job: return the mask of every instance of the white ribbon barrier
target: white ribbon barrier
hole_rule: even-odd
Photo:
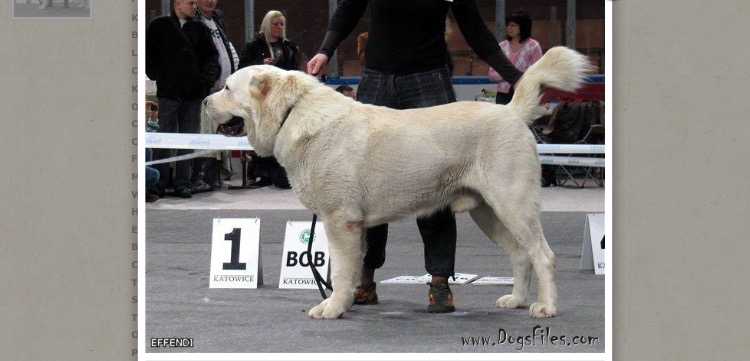
[[[146,133],[145,138],[145,148],[176,149],[226,150],[254,150],[254,148],[250,145],[246,136],[234,137],[230,137],[218,134],[201,134],[179,133]]]
[[[213,157],[217,151],[211,150],[201,150],[203,151],[193,152],[188,154],[151,161],[145,163],[146,166],[150,166],[159,164],[168,163],[179,161],[187,160],[200,157]]]
[[[539,157],[541,164],[552,165],[574,166],[591,167],[598,167],[605,168],[605,158],[577,157],[572,157],[550,156],[541,155]]]
[[[159,133],[146,133],[145,140],[145,148],[174,149],[217,150],[254,150],[246,136],[232,137],[216,134]],[[605,145],[574,144],[537,144],[538,154],[605,154]],[[605,162],[603,158],[574,157],[564,156],[550,156],[540,155],[541,164],[592,167],[604,167]],[[170,162],[204,156],[211,152],[198,152],[181,156],[149,162],[145,165],[150,165]]]
[[[605,154],[605,145],[587,144],[537,144],[538,154]]]
[[[146,133],[145,138],[145,148],[173,149],[181,149],[204,150],[199,152],[147,162],[144,164],[147,166],[186,160],[201,157],[208,157],[213,156],[217,150],[253,150],[254,148],[250,145],[246,136],[234,137],[230,137],[218,134],[166,133]]]

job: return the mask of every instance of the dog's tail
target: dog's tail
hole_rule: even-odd
[[[580,87],[586,75],[594,69],[587,57],[569,48],[558,46],[548,50],[546,54],[530,67],[526,71],[516,85],[514,96],[509,104],[520,116],[528,124],[545,114],[545,109],[538,104],[541,98],[541,86],[556,88],[565,91],[574,91]]]

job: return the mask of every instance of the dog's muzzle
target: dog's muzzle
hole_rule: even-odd
[[[216,118],[218,115],[210,111],[209,103],[209,99],[207,98],[201,102],[201,133],[214,133],[234,137],[245,135],[244,120],[240,117],[233,116],[226,121],[220,124],[214,129],[215,124],[219,123]]]
[[[217,133],[227,136],[236,137],[244,135],[244,120],[239,117],[233,117],[228,121],[223,124],[219,125],[216,130]]]

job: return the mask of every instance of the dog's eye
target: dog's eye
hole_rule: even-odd
[[[226,84],[224,89],[227,91],[229,91],[230,90],[228,86]]]

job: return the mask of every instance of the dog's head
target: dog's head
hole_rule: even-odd
[[[244,130],[247,134],[249,142],[260,156],[272,156],[276,137],[286,117],[299,98],[312,86],[317,84],[316,79],[297,71],[286,71],[270,65],[257,65],[240,69],[227,78],[225,88],[207,97],[202,104],[201,123],[202,132],[238,133],[237,126],[230,122],[235,116],[244,119]]]

